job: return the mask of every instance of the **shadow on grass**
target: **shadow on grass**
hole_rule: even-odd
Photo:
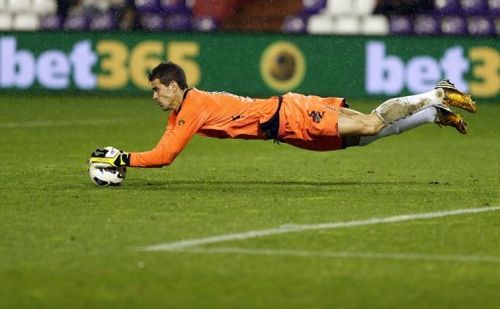
[[[136,181],[124,183],[123,188],[146,190],[177,189],[211,190],[223,190],[240,189],[243,187],[247,189],[256,189],[269,188],[273,190],[286,190],[297,189],[301,187],[309,187],[325,189],[341,189],[342,187],[353,186],[394,186],[398,187],[412,185],[423,185],[423,183],[408,181],[402,181],[398,182],[394,181],[367,182],[361,181],[303,181],[291,180],[275,181],[237,180],[233,181],[223,180],[177,180],[155,181]]]

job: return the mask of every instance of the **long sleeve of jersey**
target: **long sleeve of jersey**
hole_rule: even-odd
[[[165,132],[154,149],[144,152],[131,152],[130,166],[135,167],[159,167],[171,164],[206,120],[206,114],[198,104],[190,104],[183,107],[178,113],[172,112],[168,119],[168,123]]]

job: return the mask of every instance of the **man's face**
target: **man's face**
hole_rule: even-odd
[[[159,79],[155,79],[150,82],[153,92],[153,99],[160,107],[164,111],[176,109],[178,106],[177,97],[178,99],[177,93],[178,87],[176,83],[172,82],[167,86],[162,84]]]

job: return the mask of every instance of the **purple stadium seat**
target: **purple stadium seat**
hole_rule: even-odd
[[[500,17],[496,17],[494,20],[494,24],[495,32],[497,36],[500,36]]]
[[[490,18],[483,16],[472,16],[467,18],[467,26],[469,34],[474,35],[486,36],[495,34],[495,30],[494,27],[493,22]]]
[[[208,32],[212,32],[217,30],[218,26],[216,21],[215,18],[211,17],[198,17],[193,20],[193,29],[197,31]]]
[[[489,8],[489,12],[494,16],[500,16],[500,0],[489,0],[488,3]]]
[[[191,16],[186,14],[171,14],[166,17],[165,24],[167,30],[172,31],[180,32],[183,31],[190,31],[192,26],[191,23]]]
[[[479,15],[483,15],[487,13],[488,11],[488,5],[487,0],[461,0],[461,7],[463,12],[467,15],[472,15],[474,14]]]
[[[419,15],[414,18],[414,25],[413,27],[414,33],[418,34],[431,35],[436,34],[440,32],[440,28],[437,20],[435,17],[428,15]]]
[[[115,28],[115,21],[111,12],[107,12],[103,13],[98,13],[93,15],[90,20],[89,27],[90,30],[99,30],[103,31],[112,30]]]
[[[169,14],[172,13],[188,13],[190,12],[189,8],[186,5],[186,1],[184,0],[160,0],[160,6],[163,11]]]
[[[308,14],[310,15],[319,13],[322,10],[326,7],[326,0],[304,0],[302,1],[303,5],[303,13]]]
[[[87,30],[88,26],[88,18],[82,11],[78,11],[68,15],[65,21],[63,26],[65,30],[75,30],[79,31],[83,30]]]
[[[411,18],[407,16],[402,16],[392,15],[394,16],[390,16],[389,25],[389,29],[391,34],[411,34],[413,31]]]
[[[161,31],[165,29],[165,16],[158,14],[149,13],[145,13],[140,16],[139,21],[142,28],[142,29],[146,30],[155,31]]]
[[[135,5],[139,13],[157,13],[161,10],[158,0],[135,0]]]
[[[456,15],[461,13],[462,12],[460,4],[460,0],[435,0],[435,9],[436,13],[446,15]]]
[[[55,15],[49,15],[44,17],[41,22],[41,29],[46,30],[58,30],[61,28],[62,24],[62,20],[60,16],[53,14]]]
[[[445,34],[456,35],[466,35],[468,31],[467,30],[467,26],[465,18],[462,16],[445,16],[440,19],[440,27],[441,33]]]
[[[285,18],[282,25],[282,31],[286,33],[305,33],[307,30],[307,19],[305,16],[301,15],[290,15]]]

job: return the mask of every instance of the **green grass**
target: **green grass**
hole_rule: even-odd
[[[500,263],[349,257],[323,257],[321,253],[366,253],[496,257],[500,259],[500,211],[389,224],[293,233],[206,245],[202,248],[236,247],[245,249],[295,250],[314,254],[309,256],[251,255],[228,253],[142,252],[137,247],[192,238],[273,228],[287,224],[311,224],[347,221],[399,215],[500,205],[500,143],[500,106],[483,104],[476,115],[468,115],[470,134],[463,137],[452,129],[428,125],[403,135],[387,138],[366,147],[326,153],[316,153],[262,141],[219,140],[196,137],[171,166],[160,169],[129,169],[124,185],[116,188],[99,188],[91,183],[86,171],[86,158],[95,147],[111,145],[134,152],[152,148],[161,136],[167,117],[147,98],[72,96],[10,96],[3,94],[0,101],[0,307],[91,308],[97,307],[192,308],[497,308],[500,301]],[[374,107],[374,103],[351,102],[354,107],[367,112]]]

